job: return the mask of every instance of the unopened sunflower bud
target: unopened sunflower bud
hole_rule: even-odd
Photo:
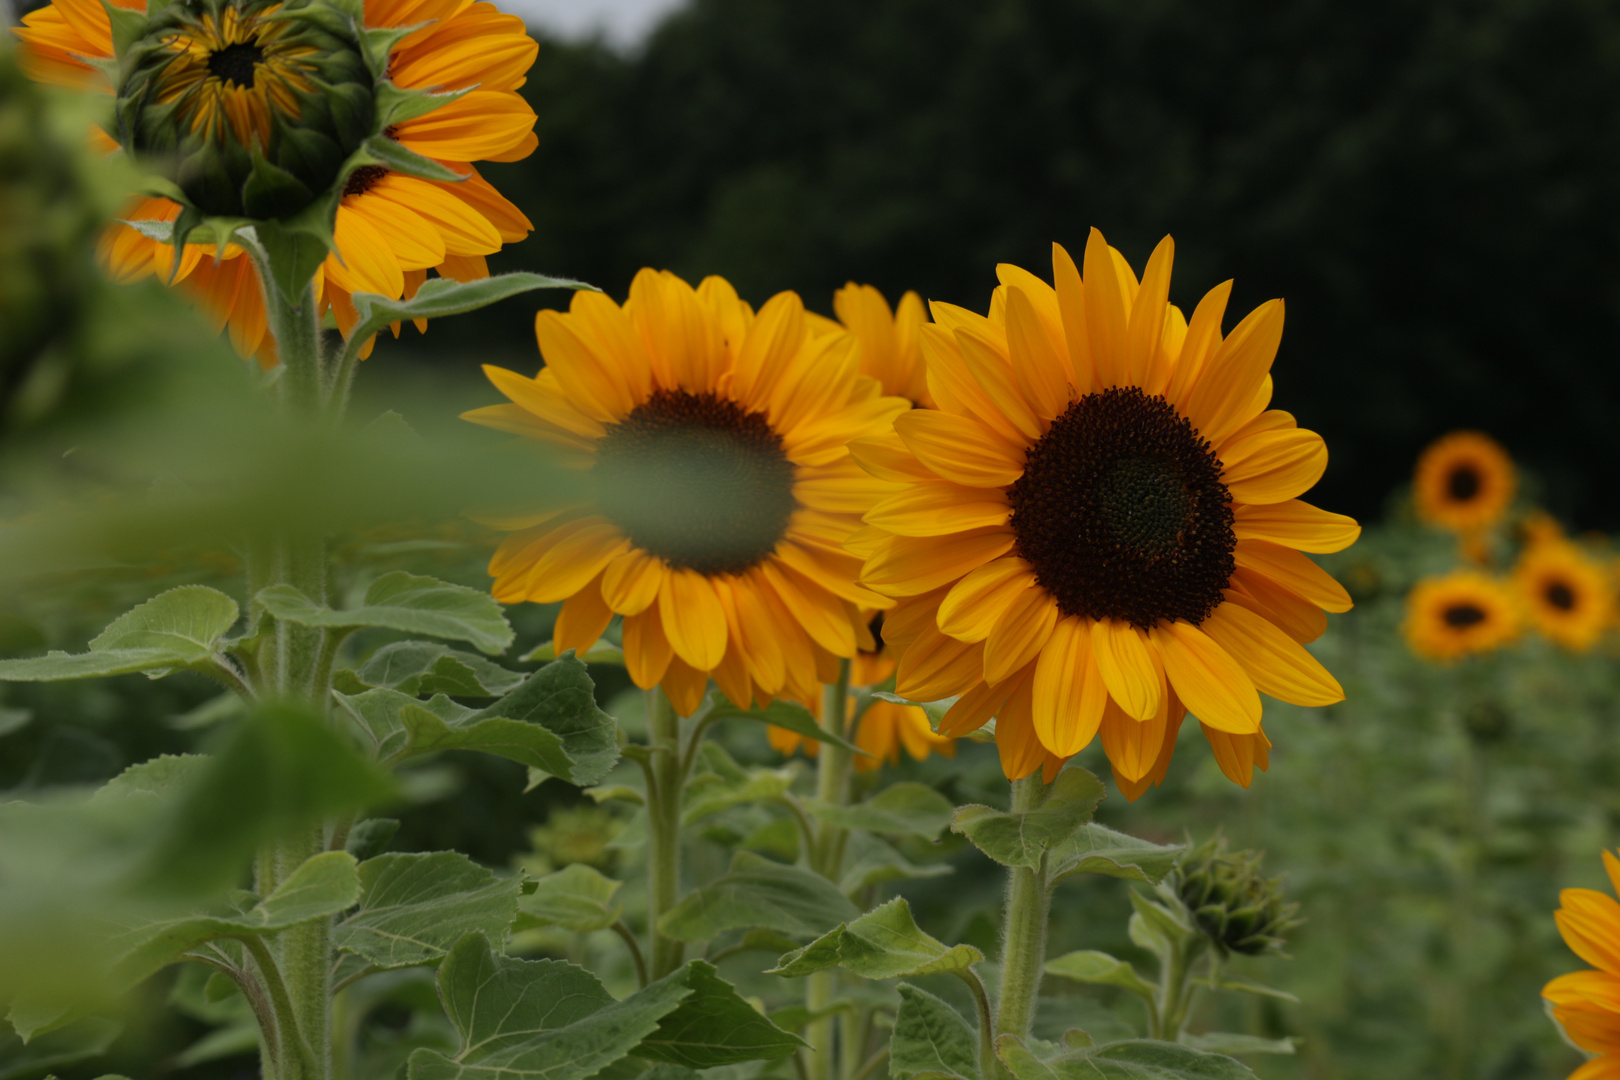
[[[1303,921],[1295,918],[1299,904],[1284,901],[1281,878],[1264,879],[1260,872],[1263,854],[1255,851],[1228,852],[1225,837],[1217,837],[1184,856],[1174,875],[1173,887],[1203,933],[1225,954],[1233,952],[1254,956],[1268,951],[1282,952],[1287,933]]]
[[[117,102],[121,143],[157,164],[203,214],[269,219],[294,215],[335,183],[344,162],[372,132],[375,115],[375,82],[358,45],[352,19],[328,0],[175,0],[149,20],[144,34],[123,57],[125,73]]]

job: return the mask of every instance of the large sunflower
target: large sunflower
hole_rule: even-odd
[[[328,257],[315,280],[322,312],[329,310],[346,336],[359,320],[350,297],[361,290],[396,298],[413,295],[431,271],[463,281],[488,276],[485,256],[528,235],[532,223],[477,172],[473,162],[519,160],[533,151],[535,115],[518,92],[538,49],[520,20],[480,0],[364,0],[367,28],[420,27],[392,47],[388,79],[401,88],[464,92],[461,97],[426,114],[393,126],[387,133],[406,148],[444,164],[466,178],[455,182],[427,181],[368,165],[350,176],[334,227],[338,252]],[[172,248],[122,224],[114,224],[102,241],[102,253],[116,279],[132,279],[155,273],[178,280],[229,333],[238,351],[272,367],[276,357],[255,272],[242,250],[233,244],[216,254],[212,245],[187,245],[176,269]],[[58,0],[26,16],[20,29],[25,70],[42,81],[109,92],[114,88],[91,62],[114,56],[109,16],[98,0]],[[272,8],[257,22],[235,22],[219,30],[220,41],[196,41],[200,85],[210,93],[198,115],[248,115],[250,126],[267,122],[276,99],[245,97],[247,105],[236,106],[229,61],[255,48],[268,60],[267,43],[276,25]],[[180,207],[167,199],[134,201],[124,215],[127,221],[174,221]],[[119,147],[99,131],[96,141],[107,152]],[[120,0],[120,6],[144,11],[145,3]],[[242,89],[253,91],[255,78],[245,74]],[[211,62],[225,74],[206,77]]]
[[[1500,581],[1475,570],[1460,570],[1420,581],[1407,597],[1407,614],[1401,629],[1413,651],[1426,659],[1447,662],[1469,655],[1492,651],[1512,641],[1519,633],[1519,614],[1512,593]]]
[[[866,557],[862,583],[900,600],[884,631],[899,651],[898,693],[921,700],[960,695],[940,730],[957,736],[998,715],[996,737],[1009,778],[1055,769],[1100,733],[1113,768],[1132,783],[1151,775],[1185,709],[1197,715],[1219,753],[1241,743],[1251,764],[1262,736],[1259,692],[1315,706],[1342,699],[1339,685],[1301,644],[1321,634],[1323,612],[1348,610],[1349,594],[1301,552],[1340,551],[1360,534],[1356,522],[1297,501],[1326,468],[1326,445],[1284,412],[1270,410],[1270,369],[1282,330],[1282,302],[1264,304],[1225,336],[1220,328],[1231,283],[1212,289],[1188,322],[1167,301],[1173,246],[1168,237],[1155,249],[1142,282],[1094,229],[1084,255],[1084,277],[1063,248],[1053,245],[1055,288],[1026,271],[1003,264],[988,317],[938,302],[921,335],[935,407],[898,416],[893,435],[859,441],[850,449],[877,476],[906,485],[873,508],[851,546]]]
[[[1501,521],[1513,500],[1516,489],[1516,473],[1511,459],[1499,443],[1480,432],[1460,431],[1446,435],[1429,446],[1418,459],[1414,481],[1414,495],[1419,516],[1425,521],[1462,533],[1488,528]]]
[[[1573,972],[1554,979],[1543,988],[1542,995],[1553,1007],[1553,1016],[1572,1042],[1595,1057],[1572,1072],[1568,1080],[1620,1080],[1620,903],[1608,895],[1595,890],[1577,888],[1562,890],[1555,918],[1566,945],[1597,970]],[[1606,850],[1602,858],[1612,886],[1620,893],[1620,859]]]
[[[1614,585],[1608,571],[1574,544],[1564,540],[1546,540],[1526,546],[1513,573],[1529,621],[1544,635],[1567,649],[1580,652],[1589,651],[1613,620],[1615,608]]]
[[[565,601],[555,632],[556,648],[585,650],[619,613],[627,668],[638,687],[662,685],[679,712],[688,716],[700,702],[709,676],[739,706],[781,695],[806,700],[837,673],[837,657],[853,657],[866,633],[859,607],[882,608],[890,601],[855,583],[860,563],[840,547],[867,509],[892,486],[866,475],[847,454],[848,440],[884,431],[907,404],[857,372],[853,340],[845,333],[811,336],[800,298],[778,293],[756,315],[721,278],[708,277],[697,291],[673,274],[641,271],[623,308],[598,293],[576,292],[568,314],[542,310],[535,325],[546,367],[532,379],[492,366],[484,370],[512,403],[474,410],[467,419],[544,442],[595,479],[599,492],[591,502],[502,522],[512,530],[489,564],[497,600]]]

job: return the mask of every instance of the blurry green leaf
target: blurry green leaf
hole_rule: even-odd
[[[1045,973],[1085,983],[1117,986],[1152,1000],[1156,991],[1153,985],[1140,977],[1129,962],[1120,960],[1105,952],[1097,951],[1077,951],[1049,961],[1045,965]]]
[[[1221,1032],[1211,1032],[1195,1035],[1182,1035],[1181,1043],[1208,1052],[1230,1055],[1245,1054],[1294,1054],[1296,1050],[1294,1039],[1285,1037],[1273,1039],[1237,1033]]]
[[[887,702],[921,708],[928,717],[932,728],[937,731],[944,716],[957,699],[953,697],[931,702],[921,702],[902,697],[890,691],[881,690],[873,692],[872,697]]]
[[[520,914],[533,920],[535,925],[558,925],[578,933],[608,928],[621,917],[622,905],[612,900],[622,883],[608,878],[584,863],[573,863],[561,870],[537,879],[535,891],[518,899]]]
[[[843,828],[886,834],[915,835],[933,841],[952,820],[953,806],[943,795],[927,785],[911,780],[894,784],[861,803],[850,805],[826,803],[813,799],[801,800],[806,810],[819,819]]]
[[[1196,929],[1183,920],[1178,912],[1173,912],[1136,890],[1129,890],[1128,897],[1133,909],[1133,915],[1128,925],[1128,934],[1134,943],[1162,958],[1168,955],[1173,943],[1178,943],[1197,933]]]
[[[638,806],[645,805],[645,795],[641,790],[625,785],[610,785],[587,788],[582,792],[599,804],[608,801],[624,801]]]
[[[400,827],[399,820],[386,818],[373,818],[358,822],[351,829],[346,841],[345,849],[362,862],[381,855]]]
[[[174,1058],[175,1068],[188,1069],[204,1063],[255,1052],[259,1047],[260,1031],[256,1020],[250,1015],[215,1029],[191,1044]]]
[[[458,651],[438,643],[408,641],[390,644],[380,649],[353,674],[367,686],[393,689],[413,697],[426,697],[438,694],[467,697],[499,697],[521,684],[525,677],[523,673],[511,671],[476,655]]]
[[[902,1002],[895,1017],[890,1043],[890,1076],[895,1080],[908,1080],[922,1073],[937,1073],[973,1080],[978,1079],[977,1037],[974,1031],[955,1009],[941,999],[909,984],[903,983],[897,987]]]
[[[1128,1040],[1095,1047],[1073,1050],[1043,1061],[1014,1036],[1004,1035],[997,1039],[997,1052],[1017,1080],[1253,1080],[1254,1072],[1232,1058],[1172,1043],[1147,1040]]]
[[[781,798],[788,792],[799,772],[799,765],[795,761],[776,769],[761,767],[746,769],[735,762],[719,743],[711,741],[701,744],[702,757],[711,771],[696,773],[688,780],[684,795],[683,824],[690,825],[710,815],[735,806]]]
[[[0,707],[0,738],[11,734],[27,726],[33,719],[33,711],[26,709]]]
[[[655,1032],[645,1037],[635,1051],[636,1056],[699,1070],[757,1060],[773,1060],[787,1056],[806,1044],[799,1037],[778,1027],[739,995],[731,984],[718,976],[715,967],[702,961],[691,961],[680,971],[667,978],[684,984],[692,993],[661,1019]]]
[[[126,674],[143,671],[156,673],[210,663],[221,640],[238,618],[237,604],[226,594],[204,586],[192,585],[172,589],[123,614],[89,643],[89,651],[80,655],[54,651],[41,658],[0,660],[0,681],[50,681]]]
[[[687,895],[659,921],[660,932],[676,940],[691,942],[711,940],[728,929],[764,928],[788,935],[819,935],[835,924],[858,918],[860,912],[835,885],[821,875],[742,851],[735,853],[729,873]]]
[[[801,949],[783,956],[771,973],[796,977],[839,965],[869,980],[959,972],[984,959],[980,950],[968,945],[947,946],[917,928],[905,898],[896,898],[851,922],[840,926]]]
[[[389,969],[434,963],[467,934],[480,933],[492,940],[503,941],[516,915],[520,878],[501,878],[457,852],[384,854],[359,865],[360,892],[358,909],[338,922],[333,931],[334,948],[360,956],[377,968]]]
[[[249,708],[247,700],[234,690],[227,690],[183,713],[169,718],[166,724],[171,730],[190,731],[210,727],[225,720],[237,718],[246,714]]]
[[[863,831],[855,831],[848,834],[843,874],[839,887],[847,894],[853,894],[870,886],[898,880],[909,880],[947,875],[953,872],[953,868],[945,863],[917,864],[910,861],[890,844]]]
[[[822,742],[830,742],[867,757],[872,756],[848,741],[827,731],[820,726],[808,709],[797,703],[776,698],[767,708],[741,709],[724,699],[719,699],[708,714],[710,719],[744,719],[765,722]]]
[[[25,1045],[20,1037],[10,1031],[0,1030],[0,1080],[21,1080],[41,1075],[51,1068],[76,1063],[105,1053],[121,1031],[121,1025],[100,1017],[86,1017],[59,1029],[32,1039]]]
[[[489,594],[433,578],[397,571],[382,575],[368,589],[361,607],[339,612],[315,604],[291,585],[278,585],[262,590],[256,599],[276,618],[308,626],[343,629],[379,627],[407,633],[467,641],[486,654],[498,654],[510,646],[515,636],[499,605]]]
[[[620,666],[624,666],[624,655],[622,649],[607,640],[599,640],[587,652],[579,657],[583,662]],[[520,658],[525,662],[548,662],[556,659],[557,655],[554,642],[548,640]]]
[[[1052,848],[1050,863],[1053,883],[1075,874],[1091,873],[1157,884],[1172,867],[1184,849],[1182,845],[1159,845],[1120,833],[1094,822],[1087,822],[1067,839]]]
[[[1072,766],[1059,773],[1040,806],[1026,812],[1008,812],[977,804],[960,807],[955,812],[951,825],[953,831],[963,834],[988,857],[1005,866],[1035,868],[1044,855],[1070,839],[1091,817],[1105,793],[1102,783],[1087,770]]]
[[[790,1031],[800,1031],[814,1021],[825,1017],[853,1011],[859,1004],[855,1001],[847,998],[833,1001],[823,1008],[812,1010],[802,1005],[794,1005],[771,1011],[769,1015],[772,1022],[782,1029]]]
[[[582,282],[530,273],[519,272],[499,275],[475,281],[461,282],[446,278],[433,278],[423,283],[413,298],[395,300],[376,294],[362,292],[353,294],[353,302],[361,322],[350,336],[350,341],[363,342],[395,321],[437,318],[474,311],[512,296],[542,288],[564,288],[597,291],[595,287]]]
[[[1300,999],[1290,992],[1222,974],[1217,981],[1216,988],[1220,990],[1273,998],[1299,1005]]]

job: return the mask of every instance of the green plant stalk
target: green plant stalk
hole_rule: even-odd
[[[657,926],[662,916],[679,902],[681,822],[684,774],[679,718],[665,693],[656,686],[646,692],[646,699],[651,755],[649,776],[652,782],[648,795],[648,882],[651,978],[656,981],[679,968],[684,958],[684,943],[661,935]]]
[[[825,804],[845,805],[849,797],[852,754],[847,748],[829,741],[821,742],[817,758],[817,798]],[[853,1060],[840,1070],[835,1052],[837,1018],[829,1016],[813,1020],[805,1032],[812,1049],[807,1055],[809,1080],[832,1080],[849,1075],[861,1063]],[[809,854],[811,869],[834,882],[840,880],[844,830],[825,821],[816,823],[816,841]],[[822,712],[824,729],[842,738],[848,738],[848,691],[852,661],[842,659],[836,683],[825,687]],[[828,969],[807,976],[806,1005],[812,1015],[831,1004],[836,993],[836,972]],[[851,1059],[860,1052],[853,1045],[853,1025],[845,1027],[843,1055]]]
[[[1044,967],[1051,891],[1044,852],[1039,867],[1014,867],[1010,869],[1004,916],[1001,987],[996,1013],[995,1034],[1028,1038],[1033,1022],[1037,997]],[[1014,812],[1026,812],[1039,807],[1046,797],[1046,786],[1037,774],[1012,783],[1012,808]]]

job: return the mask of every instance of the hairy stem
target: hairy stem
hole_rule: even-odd
[[[662,978],[679,968],[684,959],[684,943],[661,935],[657,927],[662,916],[679,902],[680,868],[680,833],[684,780],[679,718],[667,696],[656,686],[646,692],[651,757],[650,770],[656,784],[648,793],[648,824],[649,928],[652,979]]]
[[[1004,917],[1001,991],[995,1026],[996,1034],[1027,1038],[1033,1022],[1038,991],[1043,972],[1050,898],[1046,859],[1044,852],[1039,867],[1011,867]],[[1013,807],[1014,812],[1033,810],[1044,801],[1047,789],[1037,774],[1013,783]]]

